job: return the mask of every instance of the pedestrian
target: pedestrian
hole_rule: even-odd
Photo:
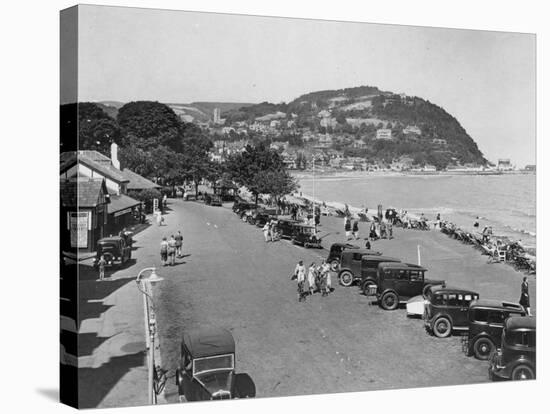
[[[530,307],[530,301],[529,294],[527,277],[523,277],[523,281],[521,285],[521,294],[519,302],[519,304],[523,306],[527,314],[527,315],[531,316]]]
[[[265,242],[269,242],[270,240],[270,229],[269,222],[266,222],[262,229],[263,231]]]
[[[175,238],[176,242],[176,254],[178,258],[181,258],[182,256],[182,252],[183,238],[180,230],[178,232]]]
[[[301,302],[305,300],[304,289],[304,285],[306,274],[306,270],[302,260],[300,260],[296,266],[294,273],[294,277],[295,276],[297,280],[298,294],[298,301]]]
[[[166,266],[168,258],[168,243],[166,239],[166,237],[163,237],[161,242],[160,245],[160,253],[162,266]]]
[[[316,285],[315,279],[316,281],[316,266],[315,262],[312,262],[308,269],[308,276],[307,276],[309,292],[310,295],[313,295]]]
[[[346,216],[345,218],[344,227],[347,241],[351,239],[351,225],[350,220],[348,216]]]
[[[175,238],[172,234],[171,237],[169,241],[168,242],[168,256],[170,264],[170,266],[174,266],[175,262],[176,248],[176,242]]]
[[[332,292],[331,276],[330,267],[328,263],[327,263],[325,259],[322,266],[324,270],[325,276],[325,281],[326,293],[327,295]]]
[[[101,255],[99,261],[98,260],[99,279],[97,280],[102,281],[103,281],[105,277],[105,269],[106,261],[104,255]]]
[[[381,221],[380,224],[380,238],[383,239],[387,238],[386,225],[384,221]]]
[[[369,240],[367,238],[366,242],[365,247],[368,251],[369,250],[371,249],[371,244]]]
[[[156,221],[158,226],[161,226],[162,222],[162,215],[160,211],[158,209],[156,212],[155,210]]]
[[[163,209],[166,209],[167,205],[167,195],[165,194],[164,193],[162,201]]]
[[[434,229],[439,227],[440,229],[441,227],[441,220],[440,213],[438,213],[436,217],[436,222],[434,224]]]
[[[369,236],[371,240],[376,240],[378,237],[376,231],[376,225],[374,221],[371,224],[370,228],[370,232]]]
[[[353,236],[356,241],[359,237],[359,231],[358,224],[358,220],[354,220],[353,225]]]
[[[389,233],[389,239],[393,239],[393,226],[391,220],[387,225],[388,235]]]

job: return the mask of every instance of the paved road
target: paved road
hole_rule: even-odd
[[[177,365],[180,339],[185,328],[207,325],[218,325],[230,329],[236,339],[236,371],[248,373],[256,383],[258,397],[308,394],[487,382],[487,363],[463,355],[459,336],[440,340],[426,334],[421,320],[407,319],[403,310],[388,312],[382,310],[355,288],[340,288],[333,277],[334,292],[328,297],[314,296],[302,304],[297,301],[296,284],[288,278],[299,258],[307,264],[327,255],[327,250],[308,250],[294,246],[287,242],[265,243],[260,230],[239,220],[227,206],[222,208],[177,200],[171,203],[172,212],[167,216],[167,226],[149,229],[147,239],[153,240],[181,229],[184,235],[184,249],[187,256],[174,267],[166,267],[158,270],[166,280],[155,289],[155,300],[160,327],[163,366],[172,369]],[[522,275],[505,265],[487,265],[486,258],[469,246],[463,245],[438,232],[425,232],[396,229],[396,240],[375,242],[374,248],[407,261],[416,262],[416,245],[421,244],[422,263],[429,268],[428,277],[446,279],[450,284],[477,289],[483,297],[517,300]],[[323,218],[323,229],[335,230],[344,225],[337,218]],[[176,401],[176,390],[172,378],[166,389],[167,401]],[[325,247],[343,236],[334,234],[326,238]],[[535,289],[532,277],[531,294],[534,302]],[[158,255],[150,259],[159,264]]]

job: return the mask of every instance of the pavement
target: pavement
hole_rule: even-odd
[[[216,324],[232,331],[236,344],[236,371],[249,374],[255,383],[258,397],[265,397],[478,383],[487,382],[487,363],[462,354],[460,336],[439,339],[425,333],[422,320],[406,318],[404,310],[383,311],[355,287],[346,288],[339,286],[334,274],[332,280],[335,291],[327,297],[316,294],[304,303],[297,302],[296,283],[289,278],[298,260],[319,262],[329,254],[327,250],[305,249],[284,241],[265,243],[260,229],[243,222],[231,211],[229,203],[223,207],[206,206],[200,203],[177,200],[172,203],[166,229],[154,229],[159,237],[181,228],[184,238],[184,257],[176,266],[159,269],[166,281],[155,288],[163,367],[172,370],[177,366],[182,333],[187,328]],[[471,246],[462,244],[439,232],[395,229],[395,239],[373,242],[373,249],[415,264],[419,244],[423,265],[429,269],[426,277],[447,280],[448,284],[477,290],[482,297],[518,301],[522,274],[504,264],[488,264],[487,259]],[[336,241],[343,241],[343,219],[323,216],[321,231],[332,233],[322,241],[325,247]],[[177,392],[173,379],[166,386],[165,398],[169,402],[177,401]],[[536,308],[535,278],[529,275],[533,312]],[[361,222],[360,229],[366,236],[367,225]]]
[[[79,301],[78,354],[79,402],[80,408],[100,408],[144,405],[148,404],[148,392],[147,349],[143,297],[136,287],[135,279],[140,270],[153,265],[153,245],[159,244],[150,227],[146,229],[140,228],[140,232],[134,236],[135,243],[131,261],[121,268],[106,269],[106,281],[97,281],[98,273],[91,266],[92,260],[89,256],[79,263]],[[156,350],[155,362],[162,365],[158,346]],[[161,395],[157,403],[165,402]]]

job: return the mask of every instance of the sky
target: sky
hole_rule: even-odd
[[[168,103],[187,103],[197,101],[242,102],[288,102],[305,93],[322,90],[368,85],[389,91],[422,97],[442,107],[459,121],[489,160],[495,162],[500,158],[509,158],[519,167],[535,163],[536,129],[536,37],[529,34],[342,22],[97,6],[79,6],[78,81],[78,101],[114,101],[153,100]]]

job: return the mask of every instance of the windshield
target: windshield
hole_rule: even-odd
[[[193,374],[196,375],[204,372],[208,372],[212,371],[229,369],[230,370],[234,369],[234,358],[233,354],[224,355],[202,358],[198,358],[193,361]]]

